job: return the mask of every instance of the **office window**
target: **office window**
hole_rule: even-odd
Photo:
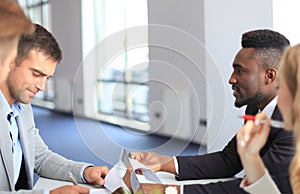
[[[105,0],[101,1],[95,0],[93,1],[82,1],[83,27],[83,56],[87,57],[91,51],[96,50],[95,48],[103,43],[106,39],[111,38],[113,39],[115,34],[121,35],[122,38],[112,44],[104,45],[104,50],[95,57],[95,72],[101,72],[100,74],[94,73],[96,85],[95,83],[89,91],[95,93],[95,102],[97,111],[100,119],[109,122],[123,126],[131,127],[143,130],[149,130],[148,97],[149,96],[148,77],[149,50],[148,43],[148,30],[146,29],[143,34],[138,33],[142,37],[143,46],[129,47],[136,39],[129,31],[136,27],[142,27],[147,28],[148,23],[147,0]],[[106,52],[111,52],[115,48],[122,48],[120,52],[116,52],[111,59],[103,59]],[[90,86],[90,82],[86,80],[90,78],[90,73],[83,78],[85,92]]]
[[[49,0],[19,0],[18,2],[25,12],[31,19],[34,23],[37,23],[41,25],[47,29],[47,30],[51,31],[51,4]],[[45,92],[39,92],[34,98],[32,102],[33,104],[46,107],[49,108],[54,108],[55,104],[53,103],[54,95],[53,81],[50,77],[46,84],[46,88]]]
[[[18,0],[18,1],[20,5],[31,19],[33,22],[41,24],[44,27],[48,29],[52,26],[50,26],[51,20],[50,22],[51,14],[50,16],[51,8],[51,4],[49,0]]]

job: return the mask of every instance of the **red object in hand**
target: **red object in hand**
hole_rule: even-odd
[[[270,122],[270,126],[277,128],[284,128],[284,123],[282,121],[272,120],[271,118]],[[255,116],[251,115],[247,115],[247,114],[240,117],[247,121],[248,120],[256,121],[255,120]],[[264,124],[266,120],[260,120],[260,124]]]
[[[242,118],[247,121],[247,120],[251,120],[254,121],[255,120],[255,116],[251,115],[246,115],[248,114],[244,115],[243,114]]]

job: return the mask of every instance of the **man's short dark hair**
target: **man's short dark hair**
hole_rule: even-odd
[[[51,33],[46,30],[45,28],[38,24],[35,24],[35,30],[33,34],[27,35],[22,35],[19,42],[18,49],[18,53],[16,59],[16,64],[18,65],[22,63],[29,55],[31,51],[35,50],[41,52],[46,56],[58,63],[60,63],[62,59],[62,52],[60,47],[58,43]]]
[[[290,44],[289,40],[283,35],[275,31],[264,29],[262,30],[256,30],[247,32],[242,35],[242,41],[241,43],[243,48],[252,48],[271,49],[279,49],[283,52],[287,45],[288,47]]]
[[[242,38],[241,43],[243,48],[255,48],[256,50],[253,56],[260,64],[263,69],[273,68],[277,69],[280,61],[280,59],[286,47],[290,45],[290,41],[283,35],[278,32],[267,29],[263,29],[259,30],[255,30],[247,32],[242,35]]]

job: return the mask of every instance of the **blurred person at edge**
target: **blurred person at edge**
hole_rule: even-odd
[[[17,50],[19,39],[21,34],[28,34],[33,33],[34,29],[34,25],[30,20],[25,14],[21,8],[15,1],[9,0],[1,0],[0,3],[0,83],[2,83],[7,77],[9,69],[9,63],[13,61],[17,54]]]

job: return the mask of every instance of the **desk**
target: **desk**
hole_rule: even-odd
[[[194,180],[182,181],[177,181],[175,178],[174,174],[169,173],[165,172],[157,172],[157,174],[161,180],[163,184],[173,184],[178,185],[197,184],[204,184],[221,181],[225,181],[235,179],[233,178],[213,179]],[[72,183],[70,182],[54,180],[41,177],[40,177],[35,185],[34,189],[46,189],[50,190],[64,185],[72,185]],[[139,179],[141,183],[145,183],[149,182],[143,176],[139,175],[138,174],[138,179]],[[86,184],[83,186],[86,186],[90,188],[96,188],[88,184],[87,186]],[[106,189],[100,189],[102,190],[106,190],[107,193],[107,190]],[[104,191],[103,191],[104,193],[106,192]]]
[[[41,177],[40,177],[36,183],[34,187],[34,189],[40,189],[45,190],[43,189],[51,190],[61,186],[68,185],[73,185],[73,183],[72,182],[49,179]],[[85,184],[78,184],[89,188],[90,188],[90,194],[110,194],[110,193],[107,189],[103,188],[98,188],[91,185]]]
[[[196,184],[204,184],[221,181],[233,180],[235,178],[230,178],[214,179],[210,179],[194,180],[178,181],[175,179],[175,175],[167,172],[158,172],[156,173],[161,180],[163,184],[170,184],[179,185]],[[144,183],[149,182],[143,176],[139,176],[139,179],[141,183]]]

